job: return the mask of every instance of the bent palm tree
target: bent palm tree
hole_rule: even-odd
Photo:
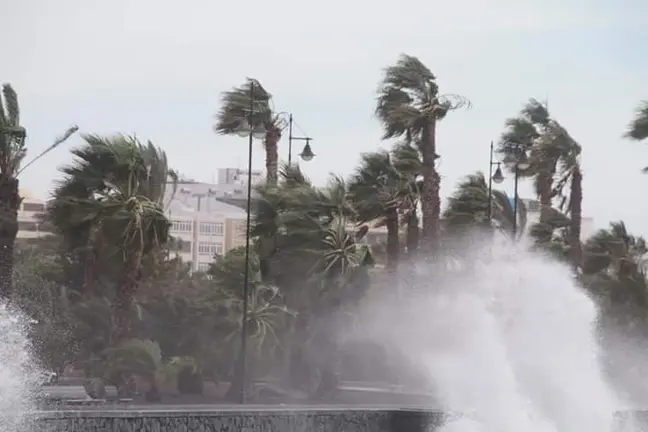
[[[407,137],[408,141],[414,140],[419,147],[422,157],[422,165],[423,185],[421,193],[421,199],[423,219],[423,238],[430,243],[438,234],[440,211],[440,177],[435,166],[436,160],[439,156],[437,151],[436,134],[437,122],[445,117],[448,111],[468,106],[469,102],[465,98],[455,95],[446,95],[440,94],[435,75],[416,57],[402,54],[396,64],[385,69],[383,78],[378,91],[376,114],[383,126],[384,131],[383,138]]]
[[[251,116],[255,122],[262,122],[266,130],[264,142],[266,158],[267,183],[276,185],[278,177],[278,143],[285,125],[284,120],[273,111],[271,103],[272,97],[257,80],[248,78],[245,84],[223,93],[221,97],[221,107],[216,117],[217,119],[214,129],[217,133],[224,135],[233,135],[241,124]],[[253,113],[249,113],[253,103]]]
[[[607,318],[624,327],[634,327],[637,321],[645,321],[648,316],[648,282],[646,278],[646,254],[648,250],[645,239],[629,234],[623,221],[611,223],[609,228],[600,230],[593,235],[585,244],[583,250],[583,273],[582,277],[585,287],[597,299]]]
[[[86,136],[87,147],[73,152],[77,157],[76,164],[62,169],[66,176],[56,194],[51,206],[56,215],[67,214],[67,221],[63,227],[68,232],[81,232],[87,235],[92,245],[99,240],[105,255],[117,257],[121,268],[121,277],[117,284],[113,304],[114,323],[112,331],[112,342],[119,342],[129,336],[131,327],[130,318],[141,274],[142,260],[145,255],[168,240],[169,224],[160,203],[164,193],[164,186],[154,182],[160,172],[150,164],[152,159],[145,157],[142,147],[135,139],[120,136],[112,138],[102,138],[95,136]],[[70,195],[62,195],[65,190]]]
[[[555,149],[551,140],[547,139],[546,132],[552,122],[546,107],[535,99],[530,99],[517,116],[506,121],[506,128],[498,144],[498,152],[506,157],[516,157],[517,146],[521,146],[526,152],[530,152],[530,167],[523,171],[518,171],[518,175],[534,178],[536,192],[540,202],[540,223],[544,225],[551,216],[553,180],[557,169],[559,154]]]
[[[418,249],[420,232],[418,211],[422,186],[422,181],[418,180],[422,173],[422,165],[420,153],[416,148],[409,143],[405,142],[396,144],[392,150],[392,159],[394,168],[406,182],[407,186],[402,197],[400,210],[403,222],[406,226],[407,231],[406,238],[407,251],[408,257],[413,257]]]
[[[4,84],[2,88],[2,97],[0,97],[0,298],[7,298],[11,295],[13,282],[12,280],[14,245],[18,230],[17,213],[22,200],[19,195],[19,183],[18,176],[27,166],[68,139],[78,128],[74,127],[69,129],[62,137],[56,139],[54,143],[38,156],[21,169],[21,165],[26,155],[26,129],[20,125],[20,112],[17,94],[10,84]]]
[[[397,269],[400,251],[399,232],[399,210],[402,206],[402,202],[405,197],[409,183],[408,179],[400,174],[392,164],[391,155],[386,151],[363,154],[361,163],[349,182],[349,195],[358,214],[357,219],[358,224],[374,223],[376,227],[385,226],[387,230],[387,268],[392,271]]]
[[[559,164],[559,179],[556,183],[553,194],[561,197],[559,208],[569,214],[570,221],[568,233],[569,253],[572,263],[579,268],[582,264],[581,229],[582,221],[583,177],[580,162],[581,146],[569,135],[565,129],[558,124],[554,122],[549,133],[552,137],[552,146],[560,155],[558,160]],[[563,195],[563,189],[569,182],[569,196]]]
[[[135,138],[119,136],[107,138],[96,135],[87,135],[83,137],[88,145],[72,151],[78,162],[60,169],[66,177],[57,186],[48,205],[45,217],[63,237],[67,250],[80,256],[83,264],[80,292],[84,294],[97,294],[94,288],[98,277],[100,260],[106,256],[103,239],[90,219],[81,224],[73,218],[78,209],[68,198],[83,200],[91,199],[96,191],[104,191],[107,187],[106,182],[111,180],[118,184],[128,181],[131,168],[125,164],[126,159],[132,157],[148,168],[144,171],[139,171],[138,194],[163,207],[167,187],[171,185],[174,193],[177,183],[177,173],[169,167],[166,153],[149,142],[142,144]]]
[[[488,227],[492,224],[487,218],[489,211],[488,185],[482,172],[478,172],[467,176],[460,182],[455,191],[448,201],[448,206],[444,213],[444,218],[450,231],[456,228],[462,230],[470,226],[483,226]],[[492,220],[507,235],[512,232],[514,216],[514,212],[512,204],[506,193],[496,190],[491,190],[490,211]],[[521,199],[518,203],[517,216],[520,236],[525,230],[527,217],[527,211],[524,203]]]
[[[640,141],[645,140],[648,136],[648,101],[642,101],[636,111],[635,118],[630,124],[626,133],[625,132],[625,136],[633,140]],[[644,173],[648,172],[648,167],[643,169]]]

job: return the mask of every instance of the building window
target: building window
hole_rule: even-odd
[[[33,212],[37,212],[41,213],[44,212],[45,208],[44,204],[40,203],[36,203],[24,202],[23,205],[23,209],[24,211]]]
[[[38,223],[33,222],[19,221],[19,231],[38,231],[39,229]]]
[[[192,242],[190,241],[175,238],[171,240],[170,245],[170,249],[176,252],[189,253],[191,253],[192,247]]]
[[[198,266],[198,270],[202,272],[206,272],[208,271],[210,267],[210,263],[206,262],[199,262]]]
[[[201,222],[200,225],[200,235],[208,235],[223,236],[223,223],[217,223]]]
[[[183,232],[188,233],[192,232],[192,225],[193,225],[192,221],[174,220],[172,222],[172,226],[171,228],[172,232]]]
[[[222,254],[222,243],[203,242],[199,242],[198,249],[198,253],[202,255],[206,255],[213,256],[217,254],[219,255]]]

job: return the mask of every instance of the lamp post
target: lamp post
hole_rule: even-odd
[[[518,195],[518,186],[520,173],[528,169],[530,165],[526,152],[526,147],[519,143],[509,143],[509,146],[512,150],[504,159],[503,163],[514,172],[514,192],[513,225],[512,229],[514,239],[517,233],[517,225]]]
[[[488,189],[487,213],[489,225],[491,223],[492,215],[492,183],[494,182],[498,184],[502,183],[504,179],[501,168],[501,162],[497,161],[494,161],[494,150],[493,143],[491,140],[490,147],[489,176]],[[495,166],[497,167],[493,175],[493,168]]]
[[[288,138],[289,144],[288,165],[291,166],[292,154],[292,141],[305,141],[306,143],[302,151],[299,155],[302,159],[307,162],[313,159],[315,155],[312,151],[310,144],[310,142],[314,139],[310,137],[297,137],[293,136],[293,117],[291,113],[289,115],[289,136]]]
[[[255,100],[255,82],[251,80],[250,87],[250,105],[247,111],[247,118],[242,120],[236,132],[237,136],[248,137],[248,151],[247,194],[246,208],[247,212],[246,227],[244,282],[243,289],[243,303],[241,337],[240,375],[241,383],[239,398],[241,404],[245,404],[246,398],[247,379],[246,375],[247,363],[248,314],[249,294],[249,286],[250,236],[251,214],[252,169],[252,161],[253,139],[263,139],[266,134],[266,129],[262,121],[258,121],[254,118],[257,113],[254,108]]]

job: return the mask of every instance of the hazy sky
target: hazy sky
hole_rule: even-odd
[[[200,0],[171,1],[167,0],[0,0],[1,82],[11,82],[19,92],[23,122],[28,129],[30,154],[35,155],[74,122],[86,133],[134,133],[166,149],[172,165],[195,180],[212,181],[219,167],[246,167],[246,140],[212,133],[213,117],[218,107],[219,93],[243,82],[247,75],[258,79],[274,94],[276,109],[291,111],[304,132],[314,137],[313,148],[318,157],[303,167],[315,183],[323,183],[329,172],[349,174],[361,153],[389,145],[380,141],[381,130],[373,115],[376,88],[383,67],[395,61],[401,52],[418,56],[437,76],[442,92],[459,93],[472,100],[473,109],[451,113],[439,127],[440,170],[443,177],[442,193],[446,197],[465,173],[488,169],[488,144],[502,132],[505,118],[515,115],[528,98],[548,99],[550,111],[584,147],[584,212],[603,227],[608,220],[625,219],[632,230],[648,234],[648,204],[642,192],[648,180],[638,171],[648,164],[648,147],[621,138],[639,100],[648,98],[648,2],[637,0],[489,0],[462,0],[340,1],[312,2],[289,0],[233,2]],[[45,198],[59,167],[70,160],[68,150],[61,147],[31,167],[22,177],[22,185]],[[263,168],[263,153],[260,144],[255,148],[254,167]],[[280,143],[281,158],[287,159],[287,138]],[[80,145],[79,137],[65,145]],[[512,181],[502,185],[511,191]]]

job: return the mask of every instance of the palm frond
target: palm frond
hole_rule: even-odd
[[[625,137],[635,140],[639,141],[648,138],[648,101],[642,101],[637,108],[635,113],[635,117],[631,123],[629,124],[627,132],[625,133]]]
[[[219,134],[227,135],[235,133],[240,126],[242,122],[252,116],[255,122],[263,122],[267,129],[278,128],[277,122],[278,120],[271,107],[272,95],[264,89],[258,80],[251,78],[247,78],[245,83],[221,94],[221,101],[220,108],[216,116],[216,123],[213,129]]]

